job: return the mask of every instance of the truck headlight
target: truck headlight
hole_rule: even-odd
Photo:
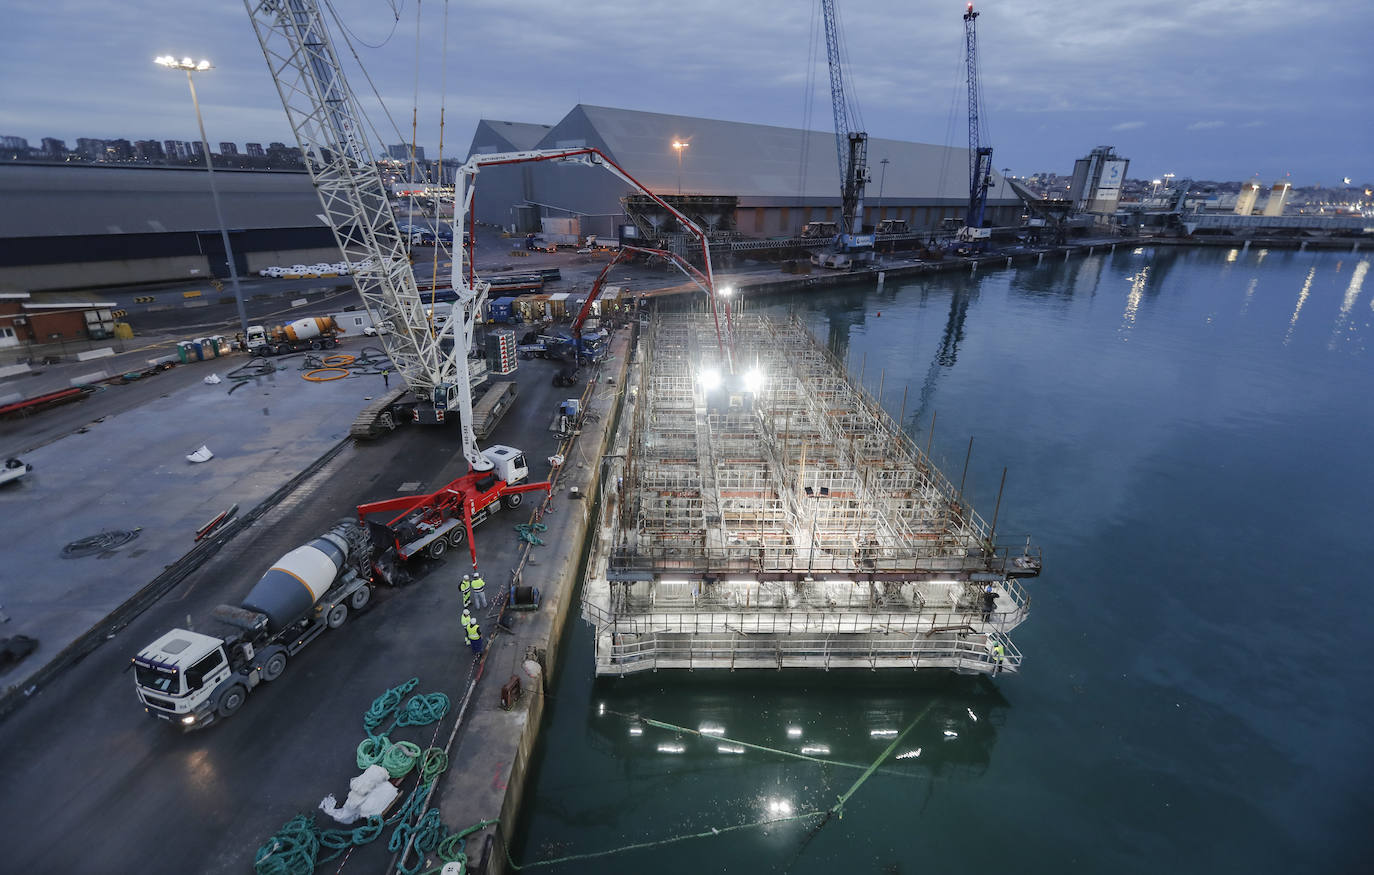
[[[194,715],[188,715],[183,717],[181,721],[184,725],[189,725],[194,723],[196,719]]]

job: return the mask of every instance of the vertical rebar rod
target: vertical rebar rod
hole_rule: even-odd
[[[993,517],[992,520],[989,535],[989,540],[990,544],[994,542],[995,538],[995,532],[1004,488],[1008,469],[1004,467]]]
[[[961,500],[964,493],[965,482],[971,456],[971,451],[974,439],[971,435],[969,443],[959,489],[959,496]]]

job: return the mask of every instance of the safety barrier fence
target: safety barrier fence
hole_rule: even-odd
[[[930,634],[942,631],[986,632],[1012,629],[1026,618],[1030,605],[1025,600],[987,613],[975,606],[948,606],[901,610],[828,608],[824,610],[748,609],[708,606],[665,606],[642,612],[624,608],[619,604],[610,610],[584,593],[581,605],[582,615],[601,631],[636,634],[664,633],[682,635],[709,635],[723,633],[757,635],[802,635],[812,633],[858,635],[876,632],[883,634]]]
[[[1006,636],[996,633],[981,635],[944,634],[937,637],[923,635],[809,636],[761,638],[740,635],[705,637],[653,633],[637,636],[613,635],[609,644],[599,638],[597,644],[597,668],[599,674],[625,674],[662,668],[871,668],[935,668],[992,674],[1017,672],[1023,657]]]

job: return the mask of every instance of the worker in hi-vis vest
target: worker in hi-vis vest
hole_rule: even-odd
[[[1005,651],[1004,647],[1000,642],[996,642],[992,648],[993,662],[994,662],[993,675],[999,674],[1003,666],[1005,655]]]
[[[475,617],[472,616],[469,610],[464,609],[462,619],[467,641],[474,655],[480,654],[482,647],[482,639],[479,625]]]
[[[473,604],[473,608],[479,610],[486,608],[488,604],[488,599],[484,592],[485,582],[480,573],[475,573],[470,582],[470,588]]]
[[[471,580],[470,575],[464,574],[460,583],[460,591],[462,596],[463,606],[466,610],[469,606],[471,601]]]

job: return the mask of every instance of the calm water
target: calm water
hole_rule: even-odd
[[[855,792],[841,820],[777,823],[551,868],[612,873],[791,872],[795,873],[1368,871],[1374,844],[1374,684],[1370,681],[1371,623],[1374,397],[1374,287],[1369,254],[1125,248],[1081,259],[751,304],[782,312],[793,308],[877,390],[895,416],[907,391],[906,424],[924,442],[934,413],[934,458],[957,480],[970,436],[975,437],[969,491],[989,518],[1003,465],[1010,468],[998,529],[1006,538],[1031,534],[1044,547],[1046,574],[1030,582],[1032,617],[1012,635],[1027,658],[1022,675],[1001,679],[895,674],[665,673],[627,680],[592,681],[591,635],[579,620],[570,635],[516,858],[522,862],[747,824],[830,806],[862,773],[758,752],[721,754],[716,743],[648,727],[631,736],[628,712],[693,727],[714,723],[735,739],[787,749],[823,744],[835,760],[868,765],[891,741],[871,732],[915,726],[896,751],[922,753],[888,764]]]

